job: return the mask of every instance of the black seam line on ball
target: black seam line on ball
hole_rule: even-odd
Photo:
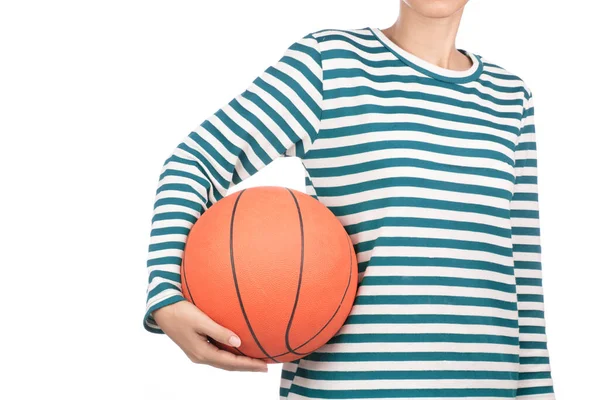
[[[191,292],[189,288],[186,271],[184,258],[183,260],[182,258],[182,266],[181,266],[183,277],[185,281],[185,285],[187,289],[192,304],[196,305]],[[242,355],[247,356],[242,351],[236,348],[233,347],[231,348],[238,352]],[[207,338],[212,339],[210,340],[216,341],[216,340],[207,336]]]
[[[293,320],[297,307],[299,299],[301,289],[303,272],[304,262],[304,250],[305,244],[304,235],[304,231],[302,215],[297,199],[293,192],[289,189],[287,189],[291,195],[294,201],[298,214],[300,230],[301,250],[300,260],[299,275],[296,295],[289,321],[286,329],[285,340],[286,347],[290,353],[297,354],[293,348],[292,350],[289,340],[289,336]]]
[[[182,265],[181,267],[183,276],[185,283],[186,288],[188,293],[190,297],[191,302],[195,305],[195,302],[193,298],[192,293],[190,290],[188,283],[185,265],[185,254],[182,259]],[[184,251],[185,253],[185,249],[184,247]]]
[[[352,277],[352,248],[351,243],[349,237],[348,239],[350,262],[350,268],[348,281],[341,300],[337,307],[335,311],[328,321],[318,332],[305,342],[299,346],[294,350],[296,350],[306,345],[321,333],[332,321],[335,317],[339,311],[341,307],[348,292],[351,283]],[[295,354],[300,354],[305,355],[311,352],[300,352]]]
[[[302,344],[293,349],[293,353],[299,355],[306,355],[311,353],[309,352],[297,352],[296,350],[306,345],[316,337],[328,326],[339,311],[348,292],[350,285],[352,277],[352,260],[353,262],[352,253],[352,246],[349,236],[347,240],[348,241],[350,261],[349,266],[350,264],[349,278],[342,298],[336,310],[332,316],[326,324],[314,335]],[[284,353],[273,356],[274,357],[279,357],[285,355],[290,354],[292,351]],[[264,357],[260,359],[265,359]]]
[[[244,307],[235,270],[234,251],[233,233],[234,231],[234,221],[237,208],[240,200],[246,189],[243,189],[240,193],[236,199],[232,212],[230,227],[230,260],[234,282],[239,304],[246,323],[249,330],[255,342],[264,355],[275,362],[279,362],[269,355],[260,343],[252,327]]]

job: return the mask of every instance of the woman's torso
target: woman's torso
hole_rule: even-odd
[[[514,180],[514,153],[526,89],[520,79],[476,56],[471,70],[460,72],[445,71],[408,56],[376,30],[366,29],[354,31],[323,31],[313,35],[319,40],[322,56],[324,101],[318,138],[303,157],[308,191],[333,211],[347,229],[358,256],[360,281],[355,304],[345,325],[327,345],[298,362],[285,364],[281,384],[281,395],[286,398],[515,398],[519,361],[519,330],[511,238],[510,203]]]

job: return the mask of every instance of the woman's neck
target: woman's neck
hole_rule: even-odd
[[[381,31],[398,46],[421,59],[443,68],[460,71],[469,69],[472,64],[471,59],[456,49],[455,41],[463,11],[463,9],[446,18],[430,18],[417,13],[402,1],[400,14],[396,22],[388,28]]]

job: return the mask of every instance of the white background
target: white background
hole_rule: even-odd
[[[174,1],[1,1],[0,10],[0,262],[2,282],[0,293],[0,399],[276,399],[280,367],[272,366],[268,374],[229,373],[191,364],[167,337],[146,333],[142,327],[146,279],[145,262],[155,188],[163,161],[185,135],[244,88],[268,66],[278,60],[288,45],[310,32],[326,28],[388,27],[395,20],[399,1]],[[533,0],[473,0],[465,13],[457,45],[479,54],[524,78],[536,96],[544,278],[550,356],[557,397],[561,400],[598,398],[599,346],[599,206],[598,50],[596,41],[600,36],[596,13],[585,8],[594,2]],[[298,160],[279,160],[248,181],[249,185],[278,184],[301,189],[303,178]]]

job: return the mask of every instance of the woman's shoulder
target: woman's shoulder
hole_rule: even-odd
[[[477,55],[482,62],[483,68],[480,78],[489,82],[506,91],[519,89],[523,91],[526,97],[531,97],[531,90],[525,81],[517,74],[484,57]]]

